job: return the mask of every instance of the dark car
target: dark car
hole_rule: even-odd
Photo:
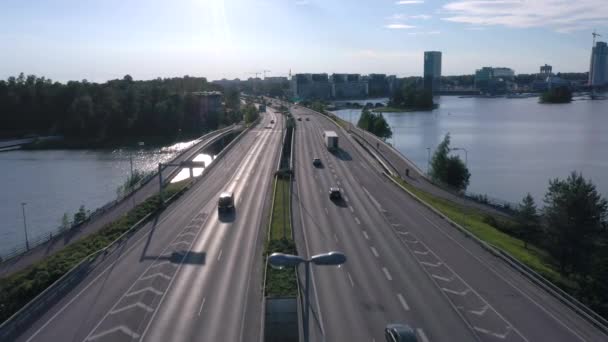
[[[310,119],[308,117],[304,120],[309,121],[310,121]]]
[[[313,160],[313,164],[315,167],[319,167],[322,166],[322,163],[320,158],[314,158]]]
[[[329,196],[330,200],[339,200],[342,198],[340,189],[336,187],[331,187],[329,190]]]
[[[221,213],[225,212],[229,212],[235,209],[234,200],[234,193],[230,192],[223,192],[222,194],[221,192],[218,202],[218,212]]]
[[[388,324],[385,329],[385,338],[387,342],[417,342],[417,338],[415,333],[413,329],[407,325],[401,324]]]
[[[270,123],[273,124],[276,122],[273,120],[271,120]]]
[[[302,118],[300,117],[299,116],[297,120],[299,121],[302,121]]]

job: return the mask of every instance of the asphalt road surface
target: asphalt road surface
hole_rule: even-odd
[[[282,116],[269,111],[258,125],[245,134],[224,157],[214,162],[218,163],[192,188],[164,211],[162,215],[135,234],[121,249],[113,254],[64,298],[52,307],[20,337],[22,341],[258,341],[261,332],[262,258],[263,225],[270,200],[272,174],[279,156],[283,124]],[[222,191],[234,191],[236,208],[235,213],[218,215],[217,198]]]
[[[607,341],[607,337],[554,298],[534,285],[499,259],[487,252],[413,199],[382,175],[377,163],[340,129],[326,118],[301,107],[291,109],[297,120],[295,161],[294,224],[299,253],[308,256],[333,250],[345,252],[348,261],[342,267],[312,266],[311,341],[384,341],[383,330],[387,323],[405,323],[413,328],[421,341]],[[340,150],[331,154],[326,150],[322,136],[324,130],[335,130],[340,138]],[[331,202],[327,193],[330,186],[339,186],[343,191],[343,201]],[[312,158],[322,158],[323,168],[314,168]]]

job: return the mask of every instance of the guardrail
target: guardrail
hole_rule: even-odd
[[[100,263],[104,261],[106,255],[112,252],[122,243],[146,223],[155,215],[159,214],[163,210],[162,207],[147,215],[132,226],[107,246],[96,251],[87,256],[79,263],[73,267],[42,292],[4,322],[0,326],[0,341],[7,341],[12,340],[27,327],[47,309],[49,305],[55,302],[71,289]],[[215,163],[211,163],[201,177],[193,178],[188,185],[165,201],[165,204],[169,204],[179,196],[189,189],[192,185],[204,177]],[[219,159],[247,132],[249,128],[247,128],[236,137],[216,156],[215,160]],[[103,255],[104,257],[100,261],[98,257]],[[249,127],[254,127],[259,121]]]
[[[122,195],[90,213],[83,221],[76,224],[72,224],[68,227],[59,227],[49,232],[28,239],[29,250],[24,242],[21,246],[15,247],[6,252],[0,254],[0,263],[8,261],[14,258],[27,253],[31,250],[52,240],[60,237],[65,233],[71,230],[76,229],[98,217],[130,197],[157,176],[157,171],[147,175],[132,187],[130,189],[128,193]],[[236,125],[232,125],[222,129],[208,133],[196,139],[194,143],[189,147],[179,152],[172,160],[180,158],[185,154],[192,151],[197,145],[215,134],[220,135],[226,135],[235,129]],[[188,158],[192,158],[198,152],[207,145],[194,149]],[[179,171],[179,168],[175,168],[168,179],[173,176],[176,171]]]

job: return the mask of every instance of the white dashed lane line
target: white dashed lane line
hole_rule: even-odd
[[[423,329],[419,328],[417,328],[416,331],[419,338],[420,342],[429,342],[429,341]]]
[[[366,231],[365,230],[362,232],[364,236],[368,241],[370,239]]]
[[[361,224],[360,220],[356,217],[354,219],[357,224],[360,225]]]
[[[376,247],[371,246],[370,248],[375,257],[377,257],[378,259],[379,255],[379,254],[375,248]]]
[[[347,275],[349,279],[351,286],[352,287],[354,287],[354,282],[349,272],[347,272]]]
[[[387,279],[390,281],[392,280],[392,278],[389,272],[386,267],[383,267],[382,269]]]
[[[218,255],[217,260],[218,261],[220,261],[222,254],[223,250],[221,249]]]
[[[404,309],[404,310],[409,311],[409,306],[402,295],[401,294],[397,294],[397,296],[401,304]]]

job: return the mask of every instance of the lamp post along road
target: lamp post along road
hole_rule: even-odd
[[[303,262],[305,266],[305,291],[304,295],[305,299],[304,312],[303,318],[304,322],[304,326],[303,330],[304,334],[304,341],[309,342],[310,293],[309,295],[310,285],[310,263],[322,266],[338,266],[346,262],[346,256],[340,252],[332,251],[327,253],[315,255],[308,259],[295,255],[280,253],[274,253],[269,256],[268,261],[273,268],[282,269],[286,267],[296,267]]]
[[[26,202],[22,202],[21,205],[22,205],[22,209],[24,228],[25,240],[26,246],[26,250],[29,251],[29,243],[27,229],[26,219],[25,208]]]

